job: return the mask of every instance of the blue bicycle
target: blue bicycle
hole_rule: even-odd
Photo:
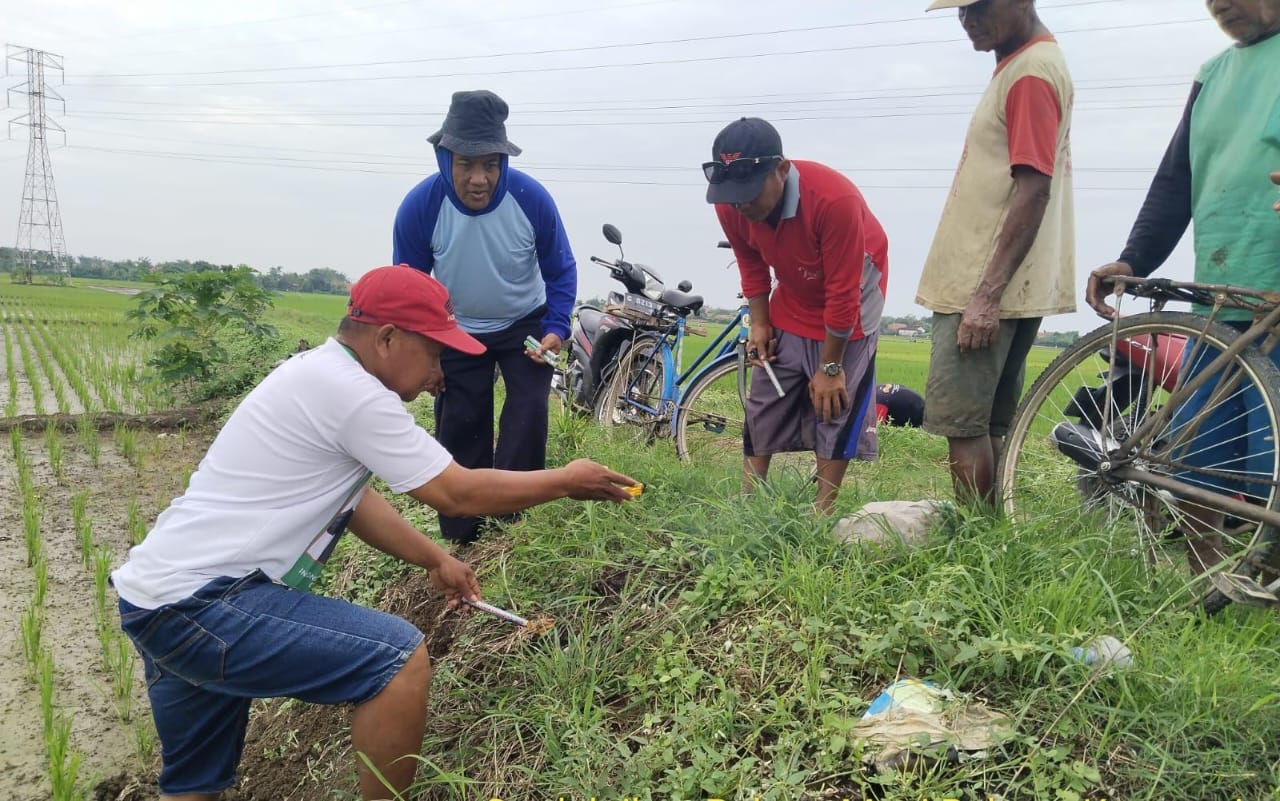
[[[629,348],[620,358],[609,385],[597,396],[595,419],[615,437],[647,445],[657,439],[673,438],[681,460],[741,465],[745,402],[751,383],[751,362],[745,357],[750,323],[748,306],[744,303],[687,367],[683,366],[683,347],[689,332],[689,317],[704,305],[701,296],[666,290],[646,324],[635,320],[637,327]]]

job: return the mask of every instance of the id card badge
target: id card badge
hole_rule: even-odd
[[[309,591],[314,582],[323,571],[325,565],[346,529],[353,514],[358,497],[366,486],[371,474],[366,472],[365,477],[360,481],[325,527],[311,541],[307,548],[281,579],[281,583],[298,590]]]

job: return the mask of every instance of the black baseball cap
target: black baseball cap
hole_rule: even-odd
[[[715,138],[712,148],[712,162],[703,167],[710,182],[706,197],[708,203],[717,204],[747,203],[758,196],[768,175],[783,157],[782,142],[777,130],[765,119],[743,117],[725,127]],[[712,179],[709,168],[716,164],[726,165],[742,159],[760,159],[758,163],[748,170],[740,170],[739,174],[729,173],[716,180]]]

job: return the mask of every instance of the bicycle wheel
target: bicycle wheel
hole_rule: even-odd
[[[677,453],[681,459],[713,467],[731,467],[740,472],[743,458],[744,405],[745,393],[742,388],[750,386],[750,365],[746,365],[740,381],[739,364],[736,356],[729,356],[715,363],[689,387],[682,398],[675,425]]]
[[[654,352],[658,345],[658,339],[651,337],[638,337],[621,357],[607,385],[598,393],[594,413],[597,422],[614,440],[645,445],[669,433],[670,415],[663,410],[664,365],[661,352]]]
[[[1200,316],[1181,312],[1154,312],[1132,316],[1089,333],[1057,357],[1035,382],[1015,413],[999,468],[999,485],[1006,511],[1017,523],[1081,518],[1082,509],[1106,536],[1107,552],[1142,553],[1152,574],[1167,569],[1174,576],[1186,576],[1185,538],[1188,507],[1185,497],[1153,482],[1162,478],[1193,484],[1218,496],[1248,501],[1248,509],[1280,510],[1280,453],[1275,446],[1280,422],[1280,370],[1254,346],[1244,350],[1208,379],[1202,392],[1210,393],[1210,403],[1193,396],[1177,408],[1166,408],[1171,395],[1237,338],[1238,331]],[[1210,572],[1274,579],[1266,565],[1280,532],[1247,512],[1225,517],[1220,527],[1226,564]],[[1192,585],[1210,613],[1218,611],[1230,601],[1210,580]],[[1122,387],[1093,387],[1112,375],[1120,352],[1126,354],[1134,377]],[[1158,422],[1126,458],[1120,447],[1149,417]],[[1221,439],[1247,414],[1249,433],[1206,447],[1217,429]],[[1271,443],[1247,458],[1239,456],[1260,442]],[[1132,468],[1137,474],[1120,479],[1114,472]]]

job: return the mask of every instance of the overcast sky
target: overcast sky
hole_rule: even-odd
[[[426,136],[438,128],[454,90],[488,88],[510,102],[509,136],[526,151],[515,163],[544,183],[557,201],[578,260],[580,298],[618,288],[588,256],[616,254],[598,233],[606,221],[623,230],[627,257],[655,266],[670,285],[688,277],[713,305],[734,306],[738,278],[714,243],[721,237],[699,169],[719,128],[741,115],[773,120],[791,157],[820,161],[841,170],[860,186],[890,238],[889,314],[923,313],[912,298],[961,147],[968,116],[994,66],[993,55],[973,52],[953,11],[924,14],[925,0],[816,0],[781,5],[775,0],[554,0],[479,3],[447,0],[272,0],[178,3],[167,0],[0,0],[0,34],[7,43],[49,50],[64,59],[66,113],[54,118],[68,133],[52,155],[68,251],[111,258],[198,259],[296,271],[332,266],[353,278],[390,260],[392,216],[406,191],[435,168]],[[1229,44],[1199,0],[1041,0],[1041,15],[1067,51],[1077,88],[1073,135],[1080,287],[1088,270],[1117,256],[1199,65]],[[16,234],[27,147],[27,129],[12,126],[9,141],[0,141],[0,243],[12,245]],[[1052,330],[1092,328],[1094,317],[1081,313],[1047,321]],[[1162,274],[1189,278],[1190,251],[1183,246]],[[25,65],[9,61],[8,87],[25,80]],[[10,95],[10,119],[25,112],[25,97]]]

